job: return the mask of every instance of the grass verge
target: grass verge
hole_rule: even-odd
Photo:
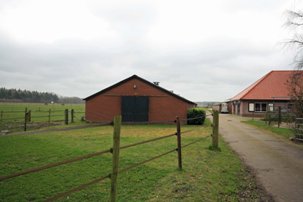
[[[293,132],[292,129],[286,128],[280,128],[272,126],[269,126],[269,125],[264,122],[266,121],[258,120],[246,120],[248,121],[243,121],[243,122],[254,126],[262,129],[270,131],[278,135],[288,139],[293,136]]]

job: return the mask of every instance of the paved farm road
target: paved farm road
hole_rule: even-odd
[[[296,145],[286,140],[264,131],[248,125],[241,122],[241,117],[230,115],[224,115],[220,114],[220,123],[219,132],[230,145],[240,156],[248,166],[252,168],[255,172],[258,180],[265,188],[268,193],[272,195],[275,201],[296,202],[303,202],[303,149],[302,145]]]

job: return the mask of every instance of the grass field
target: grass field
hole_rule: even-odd
[[[23,128],[25,113],[25,108],[27,111],[31,111],[31,123],[38,123],[59,122],[63,122],[64,118],[64,110],[67,109],[69,110],[74,109],[75,112],[74,117],[74,121],[80,121],[84,113],[84,104],[53,104],[31,103],[0,103],[0,129],[19,130]]]
[[[269,126],[265,121],[259,120],[248,120],[243,122],[257,127],[262,129],[270,131],[276,134],[288,139],[294,135],[293,132],[293,130],[289,128],[280,128],[273,126]]]
[[[173,153],[133,169],[118,176],[118,201],[238,201],[242,199],[247,200],[256,200],[260,197],[253,178],[249,175],[239,159],[224,142],[220,141],[221,152],[209,150],[211,138],[205,138],[204,140],[183,149],[183,171],[178,171],[177,166],[177,154]],[[46,132],[38,134],[0,136],[0,175],[5,175],[26,169],[77,156],[110,148],[112,144],[112,126],[97,127],[59,132]],[[104,155],[66,165],[0,182],[0,201],[41,201],[59,192],[65,191],[73,187],[110,173],[111,169],[111,154]],[[176,147],[176,138],[173,137],[120,151],[120,168],[124,168],[129,165],[149,158],[167,151]],[[174,133],[176,129],[174,125],[124,125],[121,131],[121,146],[156,137]],[[71,195],[67,198],[62,199],[62,201],[109,201],[110,183],[108,179],[103,182]],[[209,136],[211,128],[208,120],[205,126],[182,126],[182,130],[194,129],[194,131],[183,135],[181,144],[185,144],[203,137]]]

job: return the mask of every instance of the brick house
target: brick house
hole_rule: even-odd
[[[267,111],[274,111],[277,107],[281,107],[285,111],[290,111],[292,105],[290,102],[289,90],[287,82],[294,71],[287,71],[281,70],[279,71],[272,71],[267,74],[245,89],[229,100],[229,111],[233,114],[244,116],[264,116]]]
[[[92,122],[107,122],[112,121],[114,116],[118,115],[122,115],[122,122],[160,122],[173,121],[178,115],[181,119],[186,118],[188,109],[196,106],[196,103],[195,103],[177,95],[159,86],[158,83],[152,83],[136,75],[132,76],[98,92],[84,99],[85,101],[85,119]]]

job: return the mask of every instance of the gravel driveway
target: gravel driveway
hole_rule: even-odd
[[[277,136],[269,132],[261,130],[247,124],[241,123],[242,117],[231,115],[220,114],[219,132],[223,137],[224,139],[232,148],[256,174],[257,179],[264,187],[267,192],[272,195],[273,199],[276,201],[286,201],[288,202],[303,201],[303,145],[297,145],[287,140]]]

